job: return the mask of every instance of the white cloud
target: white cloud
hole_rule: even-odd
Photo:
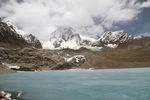
[[[140,4],[137,4],[137,6],[143,8],[150,7],[150,0],[146,1],[148,2],[144,2]]]
[[[150,32],[146,32],[139,35],[140,37],[140,35],[145,36],[150,36]]]
[[[141,3],[142,2],[137,2],[137,0],[24,0],[24,2],[20,3],[16,2],[16,0],[10,0],[9,2],[0,8],[0,16],[5,16],[6,20],[10,20],[11,22],[20,27],[25,31],[32,33],[42,40],[48,39],[48,37],[50,34],[56,27],[61,26],[69,26],[67,25],[74,27],[86,27],[89,34],[100,34],[106,30],[104,29],[107,29],[112,28],[114,24],[121,22],[131,21],[132,20],[141,12],[142,8],[149,7],[150,7],[150,2],[149,0]],[[99,22],[101,22],[97,25],[93,19],[93,17],[99,17]]]

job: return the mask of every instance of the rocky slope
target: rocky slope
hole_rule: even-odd
[[[87,69],[92,68],[96,69],[107,68],[122,68],[145,67],[150,67],[150,37],[145,37],[135,38],[129,35],[125,32],[124,31],[106,32],[97,40],[95,39],[84,38],[72,28],[70,27],[63,27],[59,28],[51,34],[50,41],[50,46],[53,46],[54,49],[38,49],[36,48],[41,48],[41,44],[40,43],[33,35],[29,34],[29,35],[25,33],[25,34],[20,35],[17,33],[24,33],[19,30],[18,32],[17,28],[14,28],[14,27],[3,22],[1,22],[0,25],[0,70],[11,72],[12,70],[15,71],[24,71],[47,70],[63,70],[75,68],[82,68]]]
[[[23,37],[15,32],[12,27],[7,25],[6,23],[2,22],[0,22],[0,45],[1,47],[10,48],[17,48],[17,47],[21,48],[26,47],[30,47],[30,45],[25,41]]]
[[[77,67],[83,64],[86,60],[86,58],[85,57],[81,55],[71,56],[67,56],[62,54],[61,51],[45,50],[33,49],[29,48],[23,49],[6,49],[2,48],[4,49],[0,49],[0,61],[2,62],[1,65],[5,66],[9,69],[17,70],[22,71],[26,71],[43,70],[55,70],[70,69],[74,67]]]
[[[25,34],[23,35],[21,34],[25,32],[21,31],[19,31],[14,25],[8,24],[7,23],[0,20],[0,47],[11,48],[23,48],[28,47],[33,48],[31,47],[38,48],[42,48],[42,46],[40,42],[36,37],[31,34],[27,35],[29,34]]]
[[[30,44],[31,47],[36,48],[42,48],[42,44],[41,43],[33,34],[29,34],[19,29],[14,25],[9,22],[10,23],[6,23],[10,26],[11,26],[16,33],[22,36],[27,43]]]
[[[25,34],[27,35],[23,35],[23,37],[26,41],[28,43],[32,46],[30,47],[37,48],[42,48],[42,44],[41,43],[34,35],[30,34]]]
[[[83,48],[82,48],[78,50],[72,50],[66,49],[61,53],[68,55],[83,55],[85,56],[87,60],[78,68],[92,68],[96,69],[109,68],[129,68],[146,67],[150,67],[150,37],[144,37],[137,40],[137,39],[130,41],[130,43],[127,42],[118,46],[117,48],[109,48],[107,47],[100,50],[102,51],[93,51]]]

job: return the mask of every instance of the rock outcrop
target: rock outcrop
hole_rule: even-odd
[[[81,65],[87,60],[85,56],[81,55],[76,55],[74,56],[69,58],[65,58],[66,62],[67,62],[74,66],[80,66]]]
[[[0,91],[0,100],[11,100],[10,96],[11,98],[11,94],[9,93],[3,92],[5,91]]]
[[[41,43],[35,36],[31,34],[26,34],[28,35],[23,35],[24,38],[27,42],[28,43],[34,48],[42,48],[42,44]]]
[[[21,98],[22,92],[16,92],[4,91],[0,90],[0,100],[19,100],[23,98]]]

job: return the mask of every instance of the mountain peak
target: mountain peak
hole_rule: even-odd
[[[124,31],[124,30],[120,30],[120,31],[109,32],[105,32],[100,38],[99,40],[106,44],[117,44],[115,43],[120,44],[118,43],[123,43],[127,42],[133,38],[131,35],[127,35],[129,34]]]
[[[76,48],[80,45],[81,39],[80,35],[75,31],[76,30],[71,27],[67,26],[68,27],[61,27],[57,28],[54,32],[52,32],[50,37],[50,41],[54,47],[55,48]]]
[[[77,34],[75,30],[71,27],[67,26],[63,27],[58,27],[55,31],[51,33],[50,40],[54,39],[55,38],[60,39],[60,38],[65,41],[69,40],[73,35]]]
[[[23,47],[23,46],[26,47],[41,48],[42,48],[42,46],[40,42],[36,37],[31,34],[29,34],[19,29],[14,25],[10,22],[8,20],[7,22],[0,20],[0,35],[5,36],[5,39],[4,37],[0,40],[4,40],[1,42],[5,42],[4,41],[8,44],[9,43],[9,44],[13,44],[14,42],[14,46],[18,44],[19,44],[19,47]],[[9,42],[10,40],[12,42]],[[20,41],[22,42],[19,42]],[[17,42],[19,43],[16,43]],[[22,46],[21,45],[22,43]]]
[[[90,37],[90,39],[86,37],[86,38],[78,33],[77,32],[76,30],[71,27],[66,26],[68,27],[66,27],[60,27],[58,28],[53,32],[51,34],[49,43],[50,47],[53,47],[53,49],[58,49],[67,48],[74,49],[78,49],[82,47],[89,48],[105,47],[116,48],[118,45],[129,42],[130,41],[134,38],[123,30],[116,31],[112,32],[106,32],[97,40],[93,38],[91,39]]]

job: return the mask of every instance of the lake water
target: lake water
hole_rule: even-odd
[[[21,72],[10,74],[1,74],[0,77],[0,88],[7,91],[20,92],[22,92],[21,98],[23,98],[19,100],[150,100],[150,68],[139,68],[135,69],[117,69],[95,70],[87,70],[65,71],[60,71],[38,72]]]

